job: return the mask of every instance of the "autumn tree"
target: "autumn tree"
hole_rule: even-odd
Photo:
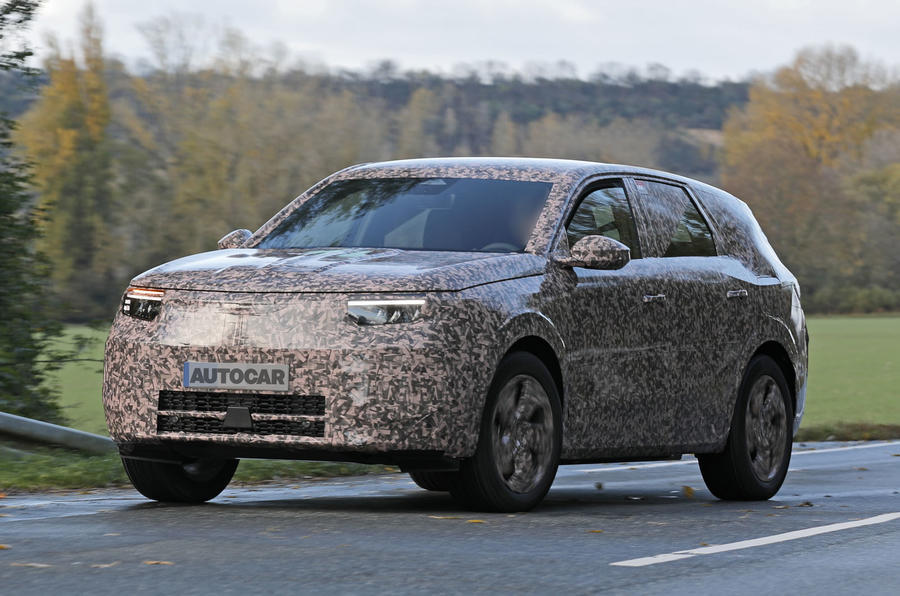
[[[725,124],[722,178],[723,185],[750,204],[776,249],[800,279],[816,308],[828,309],[836,286],[871,284],[869,246],[872,240],[866,224],[870,213],[882,210],[882,199],[869,192],[871,200],[861,201],[858,187],[847,177],[859,172],[867,144],[878,132],[896,126],[898,115],[896,96],[880,66],[862,61],[852,48],[825,47],[800,51],[791,64],[758,81],[750,89],[750,102],[742,109],[734,110]],[[898,281],[890,274],[879,283],[896,287]],[[866,178],[869,188],[881,183]],[[829,299],[817,301],[814,297],[818,294]]]
[[[108,129],[110,118],[100,26],[92,7],[88,4],[81,18],[80,56],[65,55],[55,43],[45,66],[50,81],[40,98],[23,118],[17,139],[25,149],[28,159],[34,163],[34,184],[39,196],[40,222],[43,234],[37,245],[53,263],[52,280],[61,304],[67,306],[63,314],[71,319],[90,320],[109,317],[122,289],[122,255],[116,226],[121,216],[120,206],[115,199]]]

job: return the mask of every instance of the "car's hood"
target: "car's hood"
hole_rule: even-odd
[[[293,250],[249,249],[218,250],[178,259],[150,270],[134,278],[132,285],[157,288],[241,292],[396,292],[455,291],[482,284],[542,273],[546,262],[544,258],[528,253],[504,254],[464,252],[418,251],[388,249],[339,249],[301,249]]]

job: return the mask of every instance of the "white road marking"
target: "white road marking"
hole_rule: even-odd
[[[611,466],[607,467],[586,469],[578,471],[585,473],[626,470],[634,470],[692,464],[698,461],[692,457],[690,459],[677,461],[630,465]],[[887,442],[870,443],[840,447],[820,449],[812,449],[792,452],[792,458],[798,456],[803,455],[835,452],[862,449],[866,449],[890,446],[900,446],[900,441],[885,441]]]
[[[610,563],[611,566],[640,567],[698,556],[732,551],[800,539],[812,536],[893,521],[900,518],[900,512],[893,512],[859,520],[850,521],[815,527],[758,538],[740,541],[726,544],[710,546],[621,561]]]
[[[866,449],[890,446],[898,446],[900,441],[887,441],[883,442],[860,444],[842,447],[819,449],[811,449],[793,452],[791,457],[799,455],[834,452],[861,449]]]

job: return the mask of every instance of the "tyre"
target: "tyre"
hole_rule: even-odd
[[[238,464],[238,460],[200,460],[179,464],[140,460],[123,457],[122,461],[126,472],[135,489],[147,498],[162,502],[201,503],[214,498],[222,492],[231,480]]]
[[[723,500],[766,500],[775,495],[783,484],[791,458],[793,412],[791,395],[781,369],[772,358],[762,355],[753,358],[747,368],[741,383],[728,440],[724,452],[718,454],[698,455],[700,469],[706,485],[713,495]]]
[[[506,512],[525,511],[533,508],[543,499],[555,478],[561,452],[562,420],[560,398],[555,382],[543,362],[531,353],[517,352],[504,358],[498,368],[490,387],[481,422],[479,440],[475,455],[461,463],[457,481],[451,488],[451,494],[460,504],[476,510]]]
[[[456,481],[458,477],[458,473],[454,471],[436,471],[418,470],[409,472],[411,479],[421,488],[429,491],[442,492],[449,492]]]

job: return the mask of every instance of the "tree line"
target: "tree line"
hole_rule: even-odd
[[[52,282],[68,320],[108,319],[128,278],[140,271],[177,256],[214,248],[216,239],[236,227],[254,228],[307,187],[333,171],[358,162],[435,155],[527,155],[620,162],[666,169],[722,185],[749,203],[784,261],[799,276],[810,311],[900,310],[900,262],[896,248],[900,226],[900,148],[898,86],[882,67],[861,60],[852,49],[826,47],[801,51],[792,63],[754,82],[705,84],[697,79],[674,79],[665,70],[602,72],[588,81],[565,76],[533,77],[476,67],[450,76],[424,72],[401,72],[387,61],[366,72],[326,72],[301,66],[287,67],[278,58],[259,52],[238,31],[226,30],[216,38],[213,58],[195,64],[196,49],[183,21],[165,17],[139,27],[154,59],[135,72],[104,54],[101,26],[90,6],[83,15],[78,51],[70,52],[54,45],[44,66],[39,96],[24,106],[15,140],[33,169],[36,215],[42,233],[38,246],[52,264]]]

